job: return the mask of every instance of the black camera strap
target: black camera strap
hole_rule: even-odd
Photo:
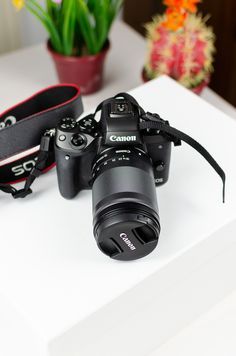
[[[55,130],[54,129],[50,130],[47,130],[41,139],[40,146],[37,157],[35,165],[30,172],[28,176],[25,181],[24,188],[18,190],[10,184],[0,184],[0,188],[3,192],[11,194],[14,199],[23,198],[32,193],[31,186],[37,177],[49,170],[47,167],[48,161],[50,158],[50,154],[53,154],[54,146],[53,148],[54,140],[54,136]]]
[[[24,197],[32,192],[30,187],[34,180],[42,173],[46,172],[55,165],[54,151],[51,143],[53,139],[53,130],[50,128],[55,128],[60,120],[65,117],[69,117],[77,119],[83,112],[83,106],[79,88],[73,84],[60,84],[42,90],[26,100],[7,110],[0,115],[0,190],[6,193],[12,194],[14,198]],[[24,188],[18,191],[10,185],[24,180],[26,180]]]
[[[225,189],[226,177],[224,172],[215,160],[205,148],[195,140],[191,137],[181,131],[174,128],[170,126],[168,121],[161,119],[159,115],[155,114],[148,113],[142,116],[143,121],[140,124],[140,130],[154,129],[169,135],[173,142],[178,145],[182,141],[183,141],[192,147],[202,155],[213,168],[220,177],[223,183],[223,202],[225,202]]]

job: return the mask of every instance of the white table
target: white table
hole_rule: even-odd
[[[236,352],[236,341],[235,337],[236,323],[236,292],[232,293],[226,298],[197,319],[192,323],[182,330],[174,337],[147,356],[171,356],[175,355],[188,356],[210,356],[208,355],[220,356],[224,355],[231,356],[235,356]]]
[[[147,110],[158,112],[175,126],[194,136],[210,150],[228,174],[226,206],[221,204],[221,186],[218,178],[199,155],[186,146],[175,148],[172,156],[170,181],[158,191],[162,229],[159,248],[145,259],[130,263],[120,263],[110,260],[99,252],[92,235],[91,192],[83,192],[75,200],[67,201],[61,198],[57,189],[55,171],[40,178],[34,186],[35,194],[24,201],[13,201],[7,196],[1,195],[0,277],[0,354],[6,356],[20,355],[29,356],[121,356],[145,356],[225,296],[235,288],[236,248],[235,240],[236,228],[236,169],[231,160],[236,149],[236,122],[165,76],[136,89],[132,93]],[[1,96],[1,108],[5,108],[55,81],[49,59],[41,46],[4,57],[0,60]],[[139,57],[130,68],[119,56],[114,46],[112,66],[107,64],[107,87],[97,95],[85,98],[86,110],[102,99],[119,91],[128,89],[134,70],[136,74],[141,70],[142,61]],[[126,50],[126,58],[135,58],[136,34],[131,31],[129,35],[134,40],[132,51],[125,42],[118,42]],[[132,78],[132,87],[140,83],[138,75],[136,83]],[[124,28],[118,26],[119,31],[126,32]],[[39,217],[44,226],[39,226]]]

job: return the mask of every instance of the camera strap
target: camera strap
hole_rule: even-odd
[[[169,122],[162,119],[160,117],[158,114],[151,114],[149,112],[142,116],[143,121],[139,125],[140,130],[154,129],[169,135],[170,138],[174,143],[176,145],[180,144],[182,140],[183,141],[192,147],[203,156],[221,178],[223,185],[223,202],[225,202],[225,189],[226,177],[224,172],[215,160],[205,148],[194,139],[183,132],[174,128],[169,125]]]
[[[52,142],[53,138],[54,130],[50,130],[56,127],[59,121],[65,117],[69,117],[77,119],[83,112],[83,106],[79,88],[73,84],[62,84],[47,88],[37,93],[28,99],[7,110],[0,115],[0,190],[6,193],[12,194],[14,198],[23,197],[31,193],[30,187],[36,177],[47,171],[55,165],[55,161]],[[10,185],[25,180],[26,180],[24,188],[18,191]]]

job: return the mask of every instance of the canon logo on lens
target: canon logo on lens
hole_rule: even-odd
[[[121,238],[132,251],[136,249],[136,248],[128,238],[128,235],[125,233],[121,233],[120,236]]]
[[[119,136],[113,135],[109,137],[110,141],[115,142],[127,142],[134,141],[138,140],[136,138],[136,136]]]

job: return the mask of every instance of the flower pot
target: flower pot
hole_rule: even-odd
[[[191,88],[191,89],[195,94],[200,95],[202,92],[208,85],[210,81],[210,76],[204,80],[197,86],[193,88]]]
[[[205,88],[207,87],[210,81],[210,76],[207,77],[207,78],[203,80],[200,84],[195,87],[188,89],[190,90],[195,93],[195,94],[200,95],[204,89]],[[147,75],[144,67],[142,70],[142,78],[144,82],[148,82],[150,80]],[[172,79],[174,79],[173,77]]]
[[[55,64],[59,80],[62,83],[74,83],[79,85],[82,94],[90,94],[95,92],[101,89],[103,81],[103,71],[105,59],[108,51],[110,47],[110,43],[108,40],[101,52],[95,55],[75,56],[66,56],[58,53],[53,50],[50,45],[49,40],[47,43],[47,48]]]

